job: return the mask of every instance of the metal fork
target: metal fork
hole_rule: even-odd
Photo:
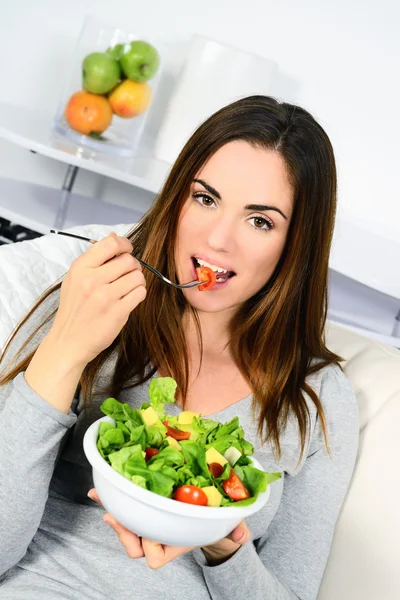
[[[153,267],[141,259],[135,256],[136,260],[142,265],[148,269],[158,277],[168,284],[178,289],[182,289],[195,287],[199,285],[208,283],[208,280],[204,281],[194,280],[188,283],[184,284],[177,284],[168,279],[157,270]],[[86,237],[75,234],[65,232],[54,229],[51,229],[50,232],[55,234],[68,236],[70,237],[87,241],[93,244],[99,240],[94,240]]]

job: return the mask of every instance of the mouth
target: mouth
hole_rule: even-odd
[[[192,261],[195,269],[202,266],[211,268],[216,275],[216,283],[225,283],[229,279],[235,276],[236,274],[235,272],[221,266],[215,265],[208,262],[202,259],[193,256]]]

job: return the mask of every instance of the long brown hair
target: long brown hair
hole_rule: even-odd
[[[175,243],[180,212],[189,193],[191,183],[205,162],[223,145],[235,140],[242,140],[257,147],[275,150],[284,158],[294,192],[294,209],[284,249],[276,269],[264,288],[242,305],[232,320],[230,343],[234,360],[253,391],[253,405],[258,413],[258,429],[265,442],[270,441],[278,457],[281,453],[280,436],[292,412],[298,421],[302,454],[305,447],[310,416],[304,393],[308,394],[316,408],[327,443],[326,425],[323,408],[317,395],[306,381],[307,376],[332,363],[339,364],[340,358],[325,347],[324,337],[327,303],[328,262],[336,209],[336,169],[332,146],[326,133],[308,112],[296,106],[263,96],[251,96],[226,106],[206,120],[191,137],[181,152],[152,207],[137,226],[127,234],[137,255],[150,263],[172,280],[176,279]],[[192,310],[180,291],[164,284],[151,274],[147,276],[147,298],[133,312],[113,343],[86,366],[80,380],[83,398],[91,400],[95,378],[112,353],[116,354],[115,366],[105,392],[117,398],[121,390],[146,382],[159,368],[176,380],[183,403],[188,390],[189,368],[188,352],[181,323],[184,310]],[[0,363],[17,332],[43,302],[62,286],[59,282],[46,291],[14,331],[5,348]],[[0,379],[0,385],[6,384],[27,368],[36,348]],[[18,357],[28,342],[55,314],[57,307],[35,330],[18,352]]]

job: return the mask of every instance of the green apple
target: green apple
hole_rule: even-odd
[[[105,94],[113,89],[120,79],[121,73],[119,63],[106,53],[94,52],[85,57],[82,66],[82,70],[83,86],[86,91],[100,95]]]
[[[112,58],[117,61],[121,61],[120,60],[121,57],[124,52],[124,44],[120,43],[112,47],[110,47],[106,50],[106,54],[110,56]]]
[[[121,69],[128,79],[139,82],[145,82],[152,78],[158,70],[160,62],[160,57],[156,49],[150,44],[144,41],[137,40],[130,43],[130,48],[125,47],[124,52],[120,59]]]

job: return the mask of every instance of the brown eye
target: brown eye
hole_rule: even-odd
[[[193,196],[199,203],[200,204],[205,207],[212,207],[215,203],[214,199],[211,197],[203,193],[198,193],[193,195]]]
[[[254,228],[261,230],[268,231],[272,229],[273,229],[273,223],[269,219],[259,216],[252,217],[252,218],[248,220],[253,224]]]

